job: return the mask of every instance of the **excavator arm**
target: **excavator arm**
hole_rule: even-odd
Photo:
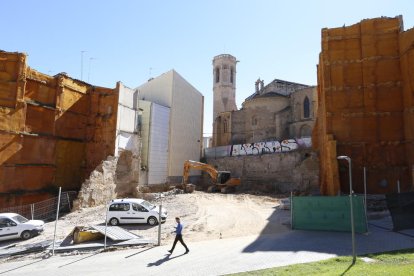
[[[200,170],[205,172],[209,174],[210,178],[212,179],[213,185],[209,187],[208,191],[216,191],[218,190],[225,193],[229,190],[234,190],[234,187],[238,186],[241,182],[239,178],[230,178],[230,172],[218,171],[211,165],[195,161],[189,160],[184,162],[183,178],[182,187],[186,192],[187,190],[189,174],[191,169]],[[224,180],[223,175],[228,175]],[[221,181],[226,181],[223,183],[218,183]]]
[[[218,171],[212,166],[208,164],[203,163],[191,160],[188,160],[184,162],[183,179],[183,185],[189,184],[188,183],[188,179],[191,168],[192,169],[204,171],[209,174],[209,175],[214,183],[218,182],[217,181]]]

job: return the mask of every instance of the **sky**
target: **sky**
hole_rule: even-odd
[[[239,108],[246,97],[254,93],[254,82],[260,77],[267,84],[275,79],[279,79],[316,86],[316,67],[321,49],[321,29],[348,26],[367,18],[403,16],[405,30],[414,28],[414,5],[413,1],[358,0],[337,1],[333,0],[294,1],[264,0],[211,0],[205,1],[163,0],[73,0],[67,1],[45,0],[41,1],[1,0],[0,8],[3,12],[0,21],[2,28],[0,39],[0,50],[28,53],[28,66],[51,76],[64,71],[74,78],[81,79],[94,85],[114,88],[118,81],[131,88],[135,88],[146,82],[150,77],[156,77],[172,69],[176,71],[204,95],[204,136],[211,136],[213,117],[213,77],[212,58],[220,54],[231,54],[237,58],[236,93],[236,103]]]

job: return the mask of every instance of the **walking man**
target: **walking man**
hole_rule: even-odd
[[[172,249],[168,251],[168,252],[172,254],[176,245],[177,241],[180,241],[183,246],[184,246],[186,250],[185,254],[189,253],[189,249],[188,248],[184,242],[182,236],[182,231],[183,227],[181,223],[180,222],[180,218],[178,217],[176,217],[177,226],[175,228],[177,229],[175,230],[176,236],[173,245]]]

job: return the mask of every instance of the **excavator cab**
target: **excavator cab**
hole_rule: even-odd
[[[231,177],[231,173],[228,171],[218,171],[217,182],[217,184],[223,184],[227,182]]]

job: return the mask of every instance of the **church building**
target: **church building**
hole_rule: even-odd
[[[235,144],[253,143],[267,141],[271,141],[305,137],[310,137],[314,126],[317,104],[317,93],[316,86],[312,86],[276,79],[265,86],[263,80],[257,79],[254,93],[245,99],[240,110],[238,110],[235,102],[236,88],[236,70],[237,60],[233,55],[223,54],[213,58],[213,90],[214,96],[213,117],[213,147]]]

